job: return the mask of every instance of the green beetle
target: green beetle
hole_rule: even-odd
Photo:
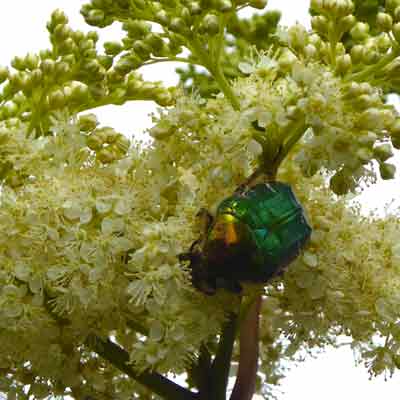
[[[241,282],[265,283],[275,276],[279,274],[298,256],[310,237],[312,231],[306,218],[302,207],[296,198],[290,186],[281,182],[274,181],[266,183],[258,184],[248,189],[244,189],[223,200],[218,207],[215,219],[205,210],[200,213],[205,222],[204,235],[193,243],[189,252],[179,255],[180,261],[189,261],[189,267],[191,271],[192,283],[199,290],[207,294],[214,294],[218,288],[224,288],[237,293],[241,293]]]

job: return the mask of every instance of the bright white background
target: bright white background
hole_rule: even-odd
[[[376,378],[370,381],[364,367],[355,367],[351,350],[344,348],[327,352],[315,359],[310,359],[292,369],[288,374],[281,388],[284,393],[277,397],[281,400],[313,400],[354,399],[373,400],[377,398],[394,399],[399,397],[400,385],[400,374],[398,373],[386,382],[381,378]],[[69,17],[72,28],[85,30],[89,30],[79,13],[79,9],[86,2],[82,0],[1,0],[0,25],[0,65],[9,65],[11,58],[16,55],[24,55],[28,52],[38,51],[49,46],[45,25],[52,10],[62,8]],[[96,111],[102,124],[109,124],[128,135],[141,133],[145,128],[149,128],[151,124],[148,114],[156,108],[151,102],[133,102],[123,107],[106,107]],[[281,9],[283,13],[282,24],[289,25],[297,21],[309,27],[308,6],[310,0],[270,0],[269,8]],[[380,183],[361,196],[365,208],[382,208],[382,204],[395,197],[398,206],[400,197],[400,188],[398,174],[396,181]],[[164,64],[149,67],[143,74],[147,79],[156,80],[163,79],[168,85],[173,85],[178,81],[173,69],[177,66]],[[113,27],[105,29],[101,34],[102,40],[112,40],[119,37],[119,30]]]

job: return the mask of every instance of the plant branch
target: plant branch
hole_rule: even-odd
[[[240,349],[239,368],[234,388],[231,395],[230,400],[251,400],[255,391],[256,379],[258,367],[259,343],[259,316],[262,300],[262,295],[259,294],[251,306],[240,328]]]
[[[211,393],[204,399],[211,400],[226,400],[226,390],[228,382],[232,354],[235,337],[238,314],[231,313],[229,318],[222,332],[217,352],[211,367]]]
[[[140,373],[134,370],[129,364],[129,354],[122,348],[108,339],[104,340],[93,334],[87,339],[87,344],[92,350],[105,359],[122,372],[167,400],[197,400],[199,399],[198,395],[180,386],[159,374],[155,372],[145,371]]]

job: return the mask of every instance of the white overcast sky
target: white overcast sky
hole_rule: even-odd
[[[311,359],[294,368],[283,382],[282,392],[278,400],[315,400],[352,399],[375,400],[380,397],[388,400],[398,398],[400,389],[400,374],[398,373],[386,382],[381,378],[370,380],[364,368],[354,366],[352,352],[348,349],[342,349],[329,351],[315,359]],[[47,48],[49,44],[45,25],[52,10],[59,8],[63,9],[69,17],[72,27],[83,30],[94,29],[86,27],[78,11],[85,1],[79,0],[1,0],[0,25],[0,65],[8,65],[12,57]],[[135,102],[122,107],[107,107],[97,111],[101,123],[113,126],[128,135],[137,134],[151,126],[148,114],[156,108],[149,102]],[[282,10],[283,14],[282,24],[289,25],[297,21],[309,27],[308,8],[309,0],[270,0],[269,7]],[[381,183],[361,197],[366,208],[381,207],[383,203],[393,198],[400,199],[399,174],[396,181]],[[174,71],[174,65],[163,64],[149,68],[142,73],[148,79],[157,80],[161,77],[167,84],[172,85],[178,81]],[[107,28],[101,35],[103,40],[111,40],[118,37],[119,31],[115,28]]]

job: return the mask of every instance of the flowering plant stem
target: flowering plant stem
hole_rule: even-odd
[[[95,335],[91,335],[86,342],[93,351],[111,363],[115,367],[130,377],[159,395],[168,400],[197,400],[199,399],[198,395],[180,386],[159,374],[154,372],[146,371],[139,373],[129,365],[129,354],[122,348],[108,339],[104,340]]]

